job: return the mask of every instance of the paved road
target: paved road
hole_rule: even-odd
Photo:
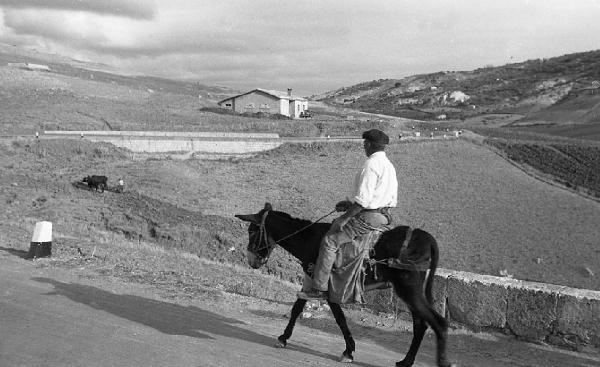
[[[319,326],[327,320],[304,322],[297,329],[287,349],[273,348],[274,340],[284,326],[283,314],[289,309],[289,305],[270,305],[263,301],[225,294],[221,298],[209,300],[164,299],[154,288],[93,275],[84,269],[65,270],[48,267],[39,268],[32,262],[20,258],[0,244],[0,367],[43,366],[49,367],[68,366],[173,366],[340,366],[336,360],[344,345],[338,333]],[[600,355],[594,351],[584,354],[520,342],[510,337],[453,332],[450,338],[450,356],[461,366],[495,367],[500,366],[600,366]],[[357,341],[356,366],[391,366],[400,359],[410,340],[410,332],[361,326],[354,322],[352,328]],[[431,337],[427,337],[415,366],[434,366],[434,344]]]

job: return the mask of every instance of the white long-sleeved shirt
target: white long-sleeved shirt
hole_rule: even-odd
[[[398,184],[396,174],[396,170],[383,151],[379,151],[370,155],[365,162],[362,168],[356,175],[349,200],[360,205],[366,209],[377,209],[385,207],[396,207],[397,203]]]

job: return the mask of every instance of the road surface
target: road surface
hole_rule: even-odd
[[[83,268],[67,269],[39,266],[44,263],[24,260],[13,251],[0,246],[0,367],[41,366],[49,367],[80,366],[167,366],[171,367],[228,366],[341,366],[337,360],[344,347],[343,340],[333,325],[332,317],[303,320],[297,328],[286,349],[274,348],[275,339],[285,327],[284,315],[291,306],[229,294],[201,299],[171,296],[150,286],[123,282],[118,279],[103,277]],[[600,354],[595,350],[581,353],[522,342],[508,336],[451,331],[448,355],[460,366],[494,367],[499,366],[600,366]],[[349,313],[351,327],[357,342],[354,365],[366,367],[377,366],[392,366],[401,359],[410,342],[411,333],[402,329],[362,324],[360,316],[356,319]],[[414,366],[434,366],[435,345],[432,336],[428,334]]]

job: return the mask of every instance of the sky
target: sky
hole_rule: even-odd
[[[0,0],[0,42],[65,56],[84,61],[107,64],[129,74],[141,74],[196,81],[202,84],[228,87],[244,91],[256,88],[283,90],[291,87],[295,94],[307,96],[377,79],[401,78],[412,75],[442,71],[462,71],[600,49],[600,0],[300,0],[292,1],[270,0]]]

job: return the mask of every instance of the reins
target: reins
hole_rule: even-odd
[[[266,210],[263,214],[259,228],[259,243],[263,242],[265,246],[259,246],[254,250],[257,251],[261,250],[264,248],[269,248],[270,246],[268,242],[268,235],[266,229],[266,224],[265,226],[267,216],[270,210]],[[327,217],[336,212],[335,208],[334,210],[303,227],[290,234],[287,235],[273,242],[274,244],[279,245],[279,243],[303,231],[317,223]]]
[[[274,241],[274,243],[279,244],[279,242],[283,241],[301,232],[315,224],[327,217],[336,212],[335,208],[334,210],[316,220],[294,232],[276,241]]]

